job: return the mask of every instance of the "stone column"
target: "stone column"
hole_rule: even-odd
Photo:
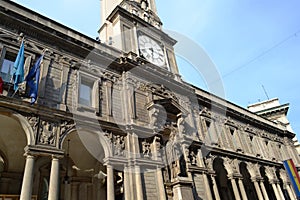
[[[57,157],[53,156],[52,159],[51,170],[50,174],[49,189],[48,200],[58,200],[59,196],[59,159]]]
[[[275,184],[277,185],[277,187],[279,194],[280,195],[282,200],[285,200],[285,198],[279,183]]]
[[[135,176],[136,186],[136,190],[137,200],[143,200],[143,193],[142,184],[141,173],[140,168],[141,167],[137,166],[135,168]]]
[[[206,198],[209,200],[213,200],[213,199],[210,186],[208,179],[207,174],[204,173],[203,176],[205,188],[206,194]]]
[[[254,180],[253,182],[255,187],[256,192],[259,200],[264,200],[261,190],[257,181],[258,180]]]
[[[241,192],[242,198],[244,200],[248,200],[246,192],[244,186],[243,182],[241,178],[239,178],[238,181],[239,188]]]
[[[109,165],[107,165],[107,200],[115,200],[114,185],[114,173],[113,166]]]
[[[213,187],[214,195],[216,200],[221,200],[218,190],[217,184],[215,178],[215,176],[213,175],[211,175]]]
[[[291,200],[296,200],[296,198],[292,190],[291,189],[290,185],[288,183],[287,185],[287,191],[289,196]]]
[[[262,181],[260,181],[260,184],[263,195],[265,200],[269,200],[269,198],[265,188],[264,182]]]
[[[230,179],[232,186],[234,194],[236,200],[240,200],[241,199],[240,196],[239,192],[235,179],[232,177],[228,178]]]
[[[32,190],[33,179],[34,165],[35,157],[31,155],[27,155],[26,157],[26,161],[24,173],[22,185],[21,191],[20,200],[31,200]]]
[[[281,200],[281,197],[278,191],[275,183],[271,183],[273,190],[275,194],[277,200]]]

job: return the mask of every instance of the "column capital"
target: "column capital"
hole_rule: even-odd
[[[223,158],[224,162],[223,163],[226,170],[228,174],[233,175],[231,176],[239,175],[240,173],[239,165],[241,161],[240,161],[237,159],[231,159],[228,157]]]
[[[245,163],[247,164],[247,169],[251,177],[252,182],[254,182],[254,180],[256,181],[262,178],[260,172],[260,167],[261,167],[258,163],[254,163],[249,162]]]
[[[58,160],[63,158],[65,156],[61,155],[53,154],[51,156],[52,160],[57,159],[58,159]]]
[[[27,158],[32,158],[34,159],[38,156],[33,154],[32,154],[28,152],[25,152],[23,156]]]
[[[275,167],[265,166],[265,171],[267,177],[268,177],[270,184],[271,182],[271,181],[276,183],[278,181],[276,173],[276,171]]]
[[[254,176],[256,177],[251,177],[251,181],[254,182],[264,182],[262,177],[260,176]]]
[[[236,179],[234,178],[236,177],[232,174],[229,174],[228,176],[227,174],[228,180]]]
[[[35,156],[52,156],[54,155],[64,157],[64,151],[60,149],[54,148],[48,148],[35,145],[27,145],[24,149],[25,153],[23,154],[25,155],[29,154]]]
[[[242,176],[240,172],[240,165],[241,161],[235,158],[236,159],[231,159],[227,157],[223,158],[224,162],[223,162],[226,172],[227,170],[228,178],[232,177],[233,178],[243,177]]]
[[[275,184],[279,183],[279,180],[277,179],[269,179],[269,183],[271,184]]]
[[[204,161],[206,166],[209,170],[213,170],[213,163],[215,159],[217,156],[213,155],[209,155],[208,157],[204,158]]]

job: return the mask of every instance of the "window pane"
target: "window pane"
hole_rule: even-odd
[[[85,83],[81,83],[80,85],[79,98],[79,103],[87,106],[91,106],[92,104],[91,96],[92,92],[92,87],[89,85]]]
[[[10,60],[4,59],[3,62],[3,64],[1,68],[1,75],[0,75],[2,78],[4,82],[10,82],[11,80],[11,79],[13,72],[13,68],[14,62]]]

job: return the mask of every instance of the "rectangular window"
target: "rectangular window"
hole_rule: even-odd
[[[93,83],[92,81],[86,80],[86,78],[82,78],[81,76],[81,79],[79,87],[79,104],[84,105],[90,107],[92,107],[92,99]]]
[[[1,52],[1,60],[0,65],[1,63],[0,70],[0,75],[2,78],[4,82],[12,82],[13,68],[14,62],[17,56],[17,54],[7,51],[6,52],[6,48],[4,47]]]
[[[124,50],[125,52],[129,52],[132,51],[131,40],[132,42],[131,37],[131,31],[130,27],[129,27],[125,25],[123,25],[123,38],[124,36],[123,40]]]

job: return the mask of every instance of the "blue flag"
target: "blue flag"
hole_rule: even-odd
[[[14,70],[13,74],[14,86],[14,90],[17,91],[18,89],[18,84],[22,83],[24,80],[24,43],[22,40],[21,46],[13,66]]]
[[[39,84],[40,72],[40,67],[43,57],[43,55],[41,55],[39,59],[38,59],[34,65],[30,70],[26,78],[27,84],[30,88],[30,92],[29,92],[31,99],[31,104],[34,104],[37,98],[38,88]]]

